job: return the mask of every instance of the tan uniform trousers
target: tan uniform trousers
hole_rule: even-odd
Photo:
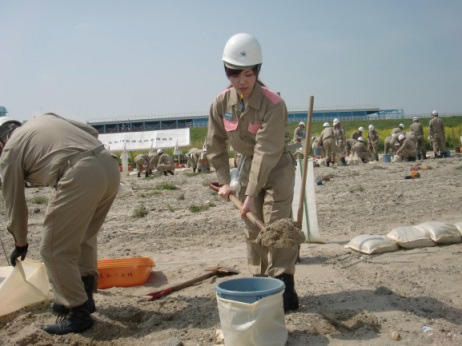
[[[436,134],[438,135],[433,135],[432,140],[433,152],[436,154],[445,152],[445,136],[441,134]]]
[[[292,217],[292,203],[295,175],[295,168],[289,153],[285,153],[277,165],[272,171],[266,185],[255,199],[255,204],[257,211],[257,217],[267,225],[279,219]],[[249,271],[254,275],[266,275],[274,277],[285,273],[290,274],[294,274],[295,270],[295,265],[298,255],[298,246],[294,246],[289,248],[270,248],[259,245],[254,242],[261,230],[246,220],[246,231],[247,256]],[[243,202],[245,198],[246,185],[241,189],[240,198]]]
[[[117,161],[105,151],[95,155],[91,154],[78,160],[72,161],[57,185],[51,196],[44,222],[45,231],[41,246],[40,252],[48,271],[49,277],[55,292],[55,301],[68,307],[79,306],[88,300],[81,278],[82,276],[91,275],[97,276],[97,234],[100,229],[118,191],[120,176]]]
[[[421,155],[422,158],[425,158],[426,156],[426,146],[425,141],[423,136],[418,136],[417,138],[416,136],[417,148],[417,155]]]
[[[336,149],[335,142],[333,138],[328,138],[324,140],[323,141],[323,148],[325,155],[326,159],[330,161],[330,162],[334,162],[334,160]]]

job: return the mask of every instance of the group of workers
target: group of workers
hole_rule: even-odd
[[[145,178],[151,175],[155,169],[165,175],[165,176],[169,174],[174,175],[175,163],[172,157],[161,149],[157,149],[156,153],[150,152],[147,154],[145,153],[139,154],[133,159],[136,165],[137,173],[139,178],[143,169],[145,170]]]
[[[0,119],[0,173],[3,179],[3,192],[8,219],[7,229],[14,236],[15,246],[10,257],[11,264],[15,265],[18,259],[24,260],[28,250],[28,212],[24,189],[26,181],[37,186],[48,186],[53,189],[44,220],[44,232],[40,252],[46,266],[54,292],[53,310],[59,317],[55,323],[42,327],[49,334],[82,333],[94,324],[91,314],[96,310],[93,294],[97,286],[97,235],[117,194],[120,178],[118,163],[97,138],[98,134],[91,126],[64,118],[52,113],[45,113],[23,124],[11,119]],[[215,169],[220,188],[218,194],[226,200],[234,193],[242,202],[240,214],[246,225],[244,231],[247,248],[247,262],[252,275],[278,278],[284,282],[283,307],[285,312],[299,310],[299,300],[295,287],[295,267],[299,251],[298,244],[288,244],[283,248],[263,245],[256,241],[260,230],[245,217],[250,211],[267,225],[282,219],[291,219],[295,176],[295,163],[289,149],[288,113],[284,100],[259,80],[262,59],[261,48],[256,38],[249,34],[241,33],[232,36],[225,45],[222,59],[226,76],[231,85],[217,95],[210,109],[205,153],[196,151],[187,154],[194,171],[198,169],[200,160],[206,158]],[[317,142],[324,150],[329,164],[339,158],[343,163],[347,154],[348,140],[339,121],[335,119],[332,128],[327,122]],[[146,175],[155,167],[166,175],[173,174],[174,166],[170,156],[159,150],[155,155],[140,158],[147,166]],[[361,127],[352,137],[349,146],[352,153],[373,152],[377,158],[377,133],[371,125],[369,131],[369,149],[365,148]],[[238,184],[231,184],[229,145],[239,154]],[[431,136],[442,145],[436,153],[444,151],[444,131],[441,138],[442,123],[433,120],[431,124]],[[406,137],[401,129],[397,139],[403,144]],[[406,149],[402,144],[395,152],[402,152]]]
[[[319,137],[312,136],[312,148],[315,154],[320,153],[325,158],[327,167],[332,163],[340,162],[346,166],[346,157],[353,157],[365,162],[372,160],[378,161],[378,149],[379,135],[373,124],[369,124],[368,129],[367,144],[364,138],[364,128],[360,127],[353,133],[350,138],[346,138],[345,131],[338,119],[333,119],[332,127],[327,121],[323,125],[323,129]],[[384,154],[389,154],[396,155],[401,161],[412,161],[426,159],[426,143],[424,139],[424,133],[422,125],[417,117],[413,117],[412,122],[407,132],[404,131],[405,127],[402,123],[396,128],[393,129],[391,135],[385,138],[384,143]],[[445,157],[445,139],[444,126],[442,120],[438,117],[438,112],[434,109],[429,125],[430,134],[429,139],[431,141],[435,158]],[[301,121],[294,131],[293,142],[300,143],[305,139],[305,123]]]

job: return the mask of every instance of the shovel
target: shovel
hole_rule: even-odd
[[[251,212],[249,211],[245,215],[248,220],[262,231],[266,230],[265,229],[265,226],[263,222],[256,216]],[[234,205],[237,209],[241,209],[242,203],[234,194],[229,194],[229,198]],[[218,192],[220,185],[217,183],[212,183],[208,185],[214,191]]]
[[[180,290],[184,288],[189,287],[208,278],[215,276],[221,277],[226,276],[239,274],[239,271],[229,268],[221,266],[216,267],[207,269],[208,273],[204,274],[200,276],[184,282],[167,288],[159,291],[152,292],[147,294],[147,296],[150,296],[150,301],[159,299],[172,293]]]

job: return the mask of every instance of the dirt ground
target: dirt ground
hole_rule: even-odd
[[[385,234],[395,226],[416,224],[428,220],[454,221],[462,220],[462,157],[452,157],[445,159],[423,161],[433,168],[422,172],[420,179],[406,180],[411,163],[373,163],[356,166],[314,168],[317,176],[329,175],[330,180],[315,188],[320,229],[325,244],[302,244],[301,260],[296,269],[296,286],[301,302],[300,311],[286,315],[286,323],[289,333],[288,345],[462,345],[462,244],[407,250],[372,256],[358,254],[344,248],[345,243],[358,234]],[[97,309],[94,328],[80,335],[51,336],[39,329],[42,324],[55,321],[47,302],[0,318],[0,345],[18,345],[212,345],[216,343],[215,334],[220,325],[215,294],[215,284],[228,278],[210,279],[153,302],[145,301],[144,294],[199,276],[209,267],[219,265],[233,266],[240,270],[243,277],[248,276],[242,221],[231,203],[222,200],[206,186],[215,178],[213,173],[196,175],[184,171],[168,177],[138,178],[134,176],[122,177],[123,186],[109,214],[99,237],[99,258],[149,256],[156,262],[152,274],[145,286],[99,290],[95,295]],[[28,188],[27,193],[30,214],[29,257],[38,260],[45,204],[31,203],[34,196],[47,196],[48,189]],[[11,236],[5,231],[0,235],[8,250],[14,246]],[[135,219],[132,215],[143,203],[148,214]],[[177,190],[155,189],[162,183],[174,184]],[[1,218],[4,231],[6,226],[4,203],[0,202]],[[5,267],[6,261],[2,254],[0,264]],[[399,342],[391,337],[399,335]]]

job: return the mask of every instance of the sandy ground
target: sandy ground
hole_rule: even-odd
[[[385,234],[395,226],[416,224],[428,220],[454,221],[462,219],[462,161],[459,156],[446,159],[424,161],[434,169],[421,171],[421,179],[405,180],[404,176],[409,174],[410,163],[377,163],[346,167],[314,168],[317,176],[330,176],[330,180],[316,188],[320,229],[326,244],[303,244],[301,248],[301,263],[297,264],[296,285],[301,301],[301,311],[285,315],[289,335],[288,345],[424,345],[462,345],[462,244],[410,250],[372,256],[362,255],[345,249],[344,244],[356,235],[367,233]],[[99,238],[99,258],[150,256],[156,263],[151,276],[145,286],[100,290],[95,295],[97,307],[94,327],[81,335],[49,336],[39,327],[56,319],[49,309],[49,303],[27,308],[0,319],[0,345],[56,345],[61,344],[84,345],[215,345],[215,332],[220,326],[215,295],[215,284],[227,278],[210,279],[153,302],[146,301],[143,294],[202,275],[207,267],[219,265],[234,266],[242,272],[238,276],[248,276],[242,228],[243,224],[232,204],[221,200],[206,185],[215,179],[213,173],[192,176],[186,172],[177,172],[175,176],[147,178],[123,177],[124,188],[116,199]],[[45,205],[29,203],[30,249],[28,257],[38,259]],[[26,193],[29,200],[35,196],[47,196],[48,189],[29,188]],[[132,218],[132,212],[142,203],[149,212],[144,218]],[[175,184],[177,190],[155,190],[156,185],[165,182]],[[5,230],[0,236],[9,250],[13,245],[11,237]],[[6,224],[4,204],[0,203],[2,224],[4,229]],[[191,205],[210,207],[206,210],[191,212]],[[392,340],[392,332],[399,333],[400,341]],[[5,257],[1,255],[0,265],[6,265]]]

